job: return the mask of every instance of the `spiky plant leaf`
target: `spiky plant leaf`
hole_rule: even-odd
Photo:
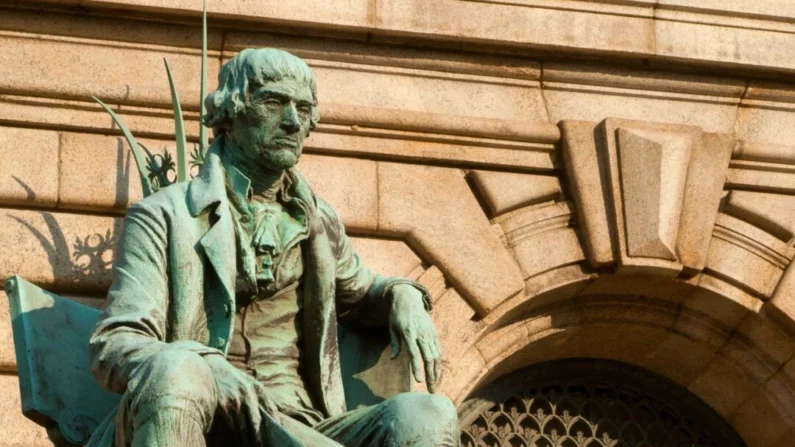
[[[110,115],[125,137],[129,145],[136,163],[141,181],[143,196],[146,197],[152,194],[152,189],[148,179],[149,172],[146,166],[145,157],[135,138],[121,119],[112,109],[97,97],[91,96]]]
[[[209,146],[209,139],[207,129],[203,124],[206,113],[204,102],[207,92],[207,32],[207,9],[206,0],[203,0],[202,45],[201,70],[200,103],[199,132],[199,150],[203,158]]]
[[[177,157],[177,182],[187,181],[187,145],[186,141],[183,116],[176,87],[174,83],[170,68],[166,59],[164,58],[165,67],[166,69],[170,88],[175,126],[176,145]]]

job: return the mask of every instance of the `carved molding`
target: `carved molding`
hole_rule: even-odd
[[[508,298],[522,291],[524,285],[519,267],[493,230],[489,221],[473,194],[460,170],[423,166],[378,162],[378,177],[379,217],[377,234],[388,236],[393,235],[403,237],[427,260],[439,266],[459,292],[481,315],[485,315]]]
[[[591,266],[597,268],[616,263],[620,272],[653,272],[674,276],[683,271],[691,275],[704,268],[711,233],[718,211],[725,171],[730,159],[733,143],[730,138],[705,133],[691,126],[660,124],[614,119],[608,119],[598,125],[581,122],[563,122],[563,157],[570,184],[570,194],[577,207],[577,213]]]

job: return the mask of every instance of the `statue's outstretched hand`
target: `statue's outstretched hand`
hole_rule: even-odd
[[[391,289],[392,300],[389,325],[392,347],[392,359],[396,358],[401,349],[401,343],[405,346],[410,356],[412,372],[417,383],[422,381],[421,362],[424,363],[425,380],[429,391],[434,394],[439,375],[441,371],[441,351],[437,335],[431,318],[424,305],[422,294],[418,289],[407,284],[398,284]]]
[[[230,428],[239,433],[244,445],[258,446],[261,438],[260,428],[262,424],[262,412],[266,412],[279,424],[279,414],[276,404],[268,397],[265,387],[252,377],[232,365],[222,355],[210,355],[205,357],[213,373],[218,397],[217,413],[222,414]]]

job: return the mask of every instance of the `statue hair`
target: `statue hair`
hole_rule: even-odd
[[[204,124],[212,128],[216,137],[225,134],[232,121],[244,111],[254,89],[266,83],[288,78],[303,82],[310,87],[313,101],[310,129],[314,129],[320,118],[317,99],[317,85],[315,76],[307,64],[301,59],[285,51],[271,48],[245,49],[224,64],[219,73],[217,90],[209,94],[204,100],[205,111]]]

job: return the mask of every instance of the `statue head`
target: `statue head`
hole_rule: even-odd
[[[273,171],[286,169],[296,164],[303,148],[304,141],[319,120],[316,80],[311,70],[303,60],[287,52],[275,49],[245,49],[223,65],[218,76],[219,85],[216,91],[208,95],[204,102],[207,112],[204,123],[213,128],[216,137],[223,136],[231,150],[239,151],[236,158],[255,164],[259,168]]]

